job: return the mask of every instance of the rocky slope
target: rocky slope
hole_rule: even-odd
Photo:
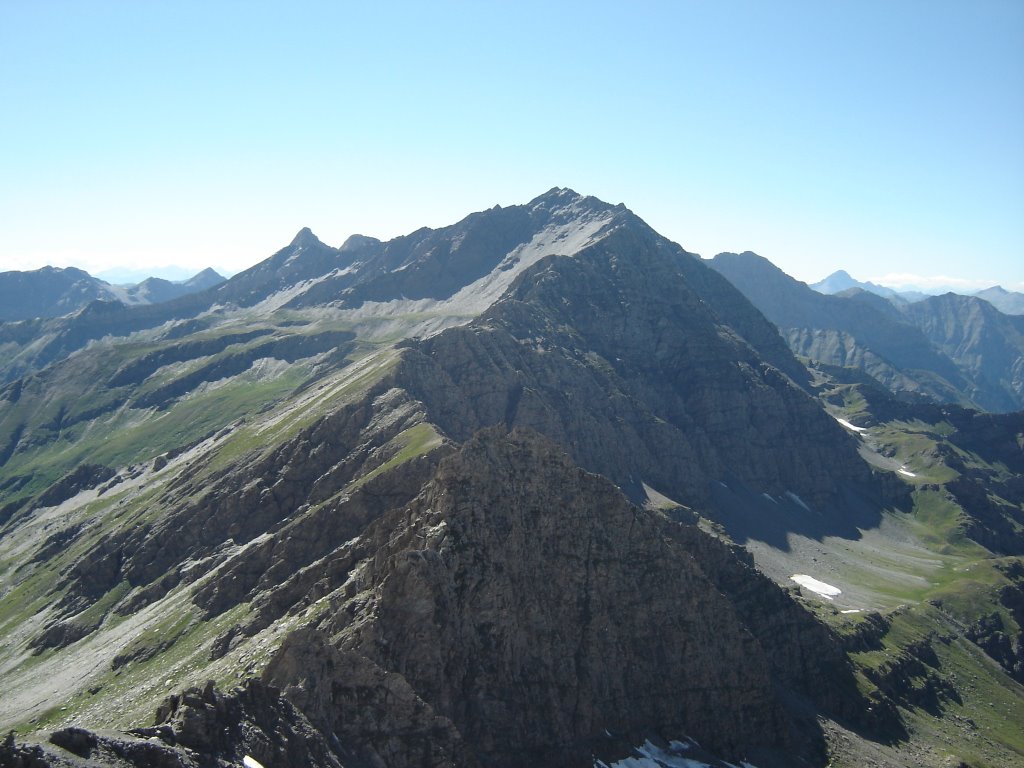
[[[265,674],[316,721],[387,764],[585,765],[611,732],[628,741],[655,733],[690,734],[707,747],[734,755],[780,750],[793,756],[810,746],[780,697],[782,687],[853,712],[860,701],[851,674],[824,630],[743,562],[705,534],[628,504],[605,479],[579,471],[549,443],[523,431],[505,435],[497,428],[470,439],[458,453],[442,461],[433,480],[409,506],[378,521],[369,532],[368,557],[345,603],[322,621],[317,633],[301,633],[287,640]],[[390,714],[385,701],[367,706],[367,686],[384,675],[423,709],[417,729],[400,734],[385,726]],[[779,610],[771,631],[756,622],[759,601],[772,601]],[[772,653],[790,647],[786,658]]]
[[[461,441],[482,426],[497,424],[528,426],[566,445],[581,466],[607,476],[640,498],[645,484],[683,504],[709,507],[711,482],[738,482],[765,493],[795,492],[822,507],[837,504],[843,493],[856,487],[869,493],[872,482],[847,435],[808,397],[729,326],[706,303],[670,253],[645,229],[624,227],[570,259],[544,260],[522,275],[505,296],[476,321],[410,347],[399,368],[399,380],[426,405],[433,421],[447,434]]]

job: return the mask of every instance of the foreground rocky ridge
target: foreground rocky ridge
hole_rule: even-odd
[[[317,599],[333,605],[313,627],[289,634],[263,674],[323,734],[336,735],[335,760],[349,754],[355,765],[588,765],[595,751],[607,746],[609,731],[628,744],[656,734],[690,735],[707,747],[733,756],[760,755],[766,760],[820,760],[825,746],[814,722],[793,711],[788,697],[796,695],[833,714],[863,720],[867,708],[834,637],[733,551],[696,529],[629,504],[607,480],[578,470],[551,444],[533,433],[492,429],[473,438],[442,463],[416,499],[371,523],[337,588]],[[271,744],[254,748],[242,725],[231,726],[239,735],[221,737],[221,725],[185,726],[196,718],[174,702],[158,714],[156,728],[139,732],[222,760],[246,750],[255,757],[271,754]],[[329,738],[319,735],[297,736],[289,723],[305,721],[282,704],[273,704],[279,741],[274,765],[333,764],[322,755],[304,764]],[[249,686],[239,705],[224,703],[210,690],[180,700],[195,709],[204,700],[239,723],[255,695],[264,707],[273,697]],[[87,756],[104,746],[101,738],[56,736]],[[178,727],[159,727],[176,711]]]

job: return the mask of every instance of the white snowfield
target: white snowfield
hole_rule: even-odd
[[[252,757],[248,755],[244,755],[242,762],[245,768],[265,768],[262,764]]]
[[[897,470],[899,474],[909,477],[916,477],[916,474],[908,470],[904,467],[901,467]]]
[[[858,427],[847,421],[841,418],[835,417],[837,422],[844,427],[848,429],[857,433],[861,433],[867,431],[866,428]]]
[[[713,768],[709,763],[685,757],[680,754],[690,748],[689,744],[677,741],[671,741],[667,750],[654,745],[649,741],[645,741],[644,745],[634,748],[642,757],[631,757],[615,761],[609,764],[599,760],[594,760],[594,768]],[[737,765],[722,761],[716,764],[729,766],[733,768],[755,768],[757,767],[745,761]]]
[[[795,574],[789,578],[802,587],[830,600],[841,593],[841,589],[805,574]]]

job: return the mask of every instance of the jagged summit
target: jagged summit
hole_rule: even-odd
[[[592,196],[585,196],[569,188],[555,187],[527,203],[524,207],[533,214],[542,214],[546,212],[552,215],[573,216],[587,213],[596,214],[604,213],[614,210],[620,210],[625,211],[625,205],[612,205]]]
[[[289,247],[306,247],[323,243],[316,236],[309,227],[302,227],[289,244]]]

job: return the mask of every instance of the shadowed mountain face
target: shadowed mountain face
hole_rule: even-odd
[[[856,289],[840,295],[824,295],[793,279],[755,253],[720,254],[708,262],[742,291],[782,332],[795,353],[826,364],[860,368],[893,391],[927,396],[939,402],[957,402],[1002,412],[1024,408],[1024,382],[1021,375],[1024,341],[1021,319],[1004,315],[980,299],[952,294],[911,303],[894,304],[874,294]]]
[[[39,270],[27,272],[0,272],[0,320],[4,322],[42,317],[54,317],[69,313],[94,300],[105,298],[112,298],[105,284],[79,269],[46,267]]]
[[[411,348],[398,374],[445,433],[462,440],[484,425],[502,424],[534,428],[566,446],[582,467],[608,476],[639,499],[646,485],[684,504],[705,508],[712,505],[712,484],[724,482],[771,494],[795,493],[824,508],[836,508],[834,532],[847,531],[844,506],[835,502],[853,487],[870,494],[873,482],[850,437],[787,377],[770,365],[712,309],[679,267],[704,268],[688,254],[678,254],[643,225],[632,220],[571,259],[545,259],[523,274],[502,300],[466,328],[453,329]],[[768,353],[781,357],[775,337]]]
[[[974,387],[974,399],[991,411],[1010,411],[1024,409],[1024,317],[1003,314],[981,298],[948,293],[906,306],[903,310],[904,316],[920,329],[933,345],[957,363],[969,376]]]
[[[766,581],[711,537],[632,506],[604,479],[578,470],[548,442],[527,432],[492,429],[471,438],[458,453],[442,461],[434,478],[406,509],[377,521],[368,534],[376,551],[346,609],[338,611],[315,631],[293,635],[267,669],[267,679],[285,690],[314,721],[325,725],[345,743],[360,743],[368,761],[406,766],[409,758],[390,755],[395,736],[380,725],[394,706],[420,710],[413,733],[402,737],[417,745],[416,764],[584,766],[611,734],[636,739],[656,722],[661,732],[688,731],[705,746],[725,752],[760,749],[809,758],[822,746],[800,728],[779,700],[780,687],[829,707],[858,707],[858,697],[849,672],[826,633]],[[371,680],[400,671],[402,682],[393,702],[366,699]],[[802,657],[803,667],[785,657]],[[721,729],[723,715],[733,724]]]

